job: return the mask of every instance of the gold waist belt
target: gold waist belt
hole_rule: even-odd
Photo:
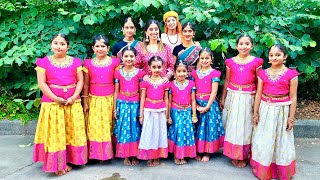
[[[152,100],[148,98],[146,98],[146,101],[148,101],[154,104],[159,103],[165,101],[162,99],[156,100]]]
[[[254,85],[253,83],[251,84],[245,84],[241,85],[230,82],[231,85],[238,88],[239,91],[240,89],[240,91],[244,88],[248,88]]]
[[[172,102],[175,106],[184,110],[188,109],[186,108],[191,108],[191,105],[180,105],[174,102]]]
[[[205,96],[210,96],[210,93],[196,93],[197,96],[200,96],[200,100],[201,99]]]
[[[274,100],[283,100],[288,98],[290,96],[286,95],[276,95],[266,94],[262,94],[262,97],[265,98],[269,98],[270,100],[270,98]]]
[[[130,97],[138,94],[139,92],[140,91],[131,92],[125,91],[127,92],[120,91],[120,95],[121,94],[125,96]]]
[[[63,92],[67,92],[67,90],[72,88],[76,87],[76,84],[67,85],[63,86],[59,85],[51,84],[49,86],[53,88],[59,89],[63,89]]]

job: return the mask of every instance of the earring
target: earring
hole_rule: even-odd
[[[149,39],[147,35],[146,36],[145,42],[148,43],[149,43]]]
[[[283,64],[287,63],[285,62],[287,61],[283,61]]]
[[[268,63],[271,64],[270,60]]]
[[[159,36],[158,37],[157,42],[160,42],[161,40]]]

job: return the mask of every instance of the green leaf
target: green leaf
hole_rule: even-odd
[[[31,100],[27,103],[26,108],[28,110],[30,110],[32,107],[34,103],[34,100]]]
[[[33,105],[38,108],[40,106],[41,102],[41,98],[37,98],[34,100],[34,104]]]
[[[17,57],[15,58],[14,58],[16,65],[17,63],[19,67],[20,66],[23,64],[23,60],[22,62],[21,58]]]
[[[76,22],[79,22],[81,19],[81,14],[75,14],[77,15],[73,16],[73,20]]]
[[[219,39],[216,39],[209,41],[210,47],[213,51],[216,50],[216,49],[221,43]]]
[[[20,103],[24,101],[25,100],[19,99],[15,99],[12,101]]]
[[[316,68],[312,66],[308,66],[305,71],[305,73],[310,74],[316,71]]]
[[[316,47],[317,44],[316,41],[311,41],[310,43],[310,47]]]
[[[311,63],[312,66],[316,67],[320,67],[320,62],[316,61],[317,60],[312,60]]]
[[[44,25],[40,24],[37,29],[39,30],[37,31],[42,31],[44,29]]]
[[[93,1],[91,0],[86,0],[86,4],[87,2],[88,6],[92,7],[90,6],[93,6]]]
[[[216,23],[214,24],[219,24],[220,23],[220,19],[217,17],[212,17],[211,19]]]
[[[66,11],[62,11],[63,12],[59,12],[61,13],[59,14],[66,15],[70,13]]]

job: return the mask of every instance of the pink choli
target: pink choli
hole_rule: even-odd
[[[287,68],[283,74],[278,76],[279,77],[271,77],[268,73],[267,69],[263,70],[260,70],[258,74],[258,78],[262,81],[263,81],[263,87],[261,100],[266,102],[275,103],[282,103],[287,102],[291,103],[290,96],[289,97],[290,87],[290,82],[293,80],[298,77],[298,73],[296,70],[292,70],[288,68]]]
[[[127,101],[139,102],[139,82],[142,81],[144,74],[141,69],[139,69],[137,68],[128,74],[121,68],[115,72],[115,83],[119,83],[119,91],[117,99]]]
[[[225,62],[227,68],[230,69],[230,80],[228,86],[228,90],[239,91],[241,91],[245,93],[255,93],[256,91],[256,70],[261,67],[263,63],[263,59],[255,57],[254,56],[253,60],[245,64],[240,64],[236,62],[233,58],[227,59]]]
[[[171,108],[181,109],[181,105],[183,107],[190,106],[191,109],[192,98],[191,95],[193,91],[194,93],[196,89],[195,84],[192,80],[187,80],[186,83],[188,83],[184,86],[182,86],[178,84],[174,81],[170,82],[170,89],[169,93],[170,93],[172,97]],[[180,107],[176,106],[179,105]]]
[[[105,96],[112,95],[114,92],[114,74],[116,69],[119,65],[121,61],[117,58],[113,58],[108,65],[99,65],[95,63],[94,64],[94,59],[86,59],[84,62],[84,71],[88,73],[89,75],[89,92],[91,95],[98,96]]]
[[[57,97],[61,97],[62,98],[67,99],[73,95],[75,91],[77,82],[78,82],[77,77],[77,73],[81,71],[82,69],[82,64],[80,59],[76,58],[70,57],[70,62],[62,66],[61,66],[57,64],[46,56],[46,57],[42,58],[38,58],[36,62],[37,67],[36,68],[37,71],[44,72],[46,77],[46,82],[48,85],[50,89]],[[55,102],[52,100],[44,94],[43,94],[41,102]],[[65,89],[54,87],[55,85],[62,86],[68,86],[72,85],[71,88],[65,88]],[[80,99],[79,95],[76,99]]]
[[[146,91],[146,96],[144,105],[144,109],[159,112],[157,111],[162,111],[166,110],[166,105],[164,99],[164,95],[166,90],[169,90],[169,83],[162,83],[158,85],[154,85],[147,81],[142,81],[140,84],[141,89],[145,89]]]
[[[201,74],[200,69],[192,71],[191,75],[195,82],[196,90],[196,99],[203,100],[209,100],[212,89],[212,83],[216,82],[220,82],[220,80],[221,72],[217,70],[213,69],[210,70],[204,73],[202,73]]]
[[[151,72],[149,67],[148,64],[149,59],[154,56],[158,56],[161,57],[164,62],[163,64],[163,68],[161,73],[161,77],[167,76],[169,80],[173,74],[173,67],[174,67],[172,51],[168,45],[164,45],[164,49],[162,52],[158,52],[154,53],[148,52],[144,53],[143,46],[139,44],[138,46],[137,44],[137,50],[138,54],[136,58],[135,66],[138,68],[142,69],[147,75],[151,75]]]

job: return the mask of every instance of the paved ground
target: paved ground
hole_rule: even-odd
[[[171,179],[169,180],[182,179],[235,179],[239,180],[244,179],[255,179],[249,166],[239,169],[232,166],[229,160],[220,153],[215,154],[208,163],[201,163],[191,159],[187,165],[179,166],[175,165],[171,159],[167,160],[163,160],[160,166],[151,168],[147,167],[145,162],[141,162],[138,166],[132,167],[124,166],[121,159],[117,159],[102,163],[91,163],[85,166],[78,167],[74,168],[71,172],[59,178],[51,173],[45,173],[41,171],[42,163],[32,163],[32,148],[33,136],[3,135],[0,138],[0,179],[24,180],[29,179],[75,179],[80,180],[84,179],[97,180],[108,180],[141,179],[146,180],[150,179],[155,180]],[[294,180],[307,179],[319,179],[320,171],[320,139],[296,139],[297,165],[297,173]]]

